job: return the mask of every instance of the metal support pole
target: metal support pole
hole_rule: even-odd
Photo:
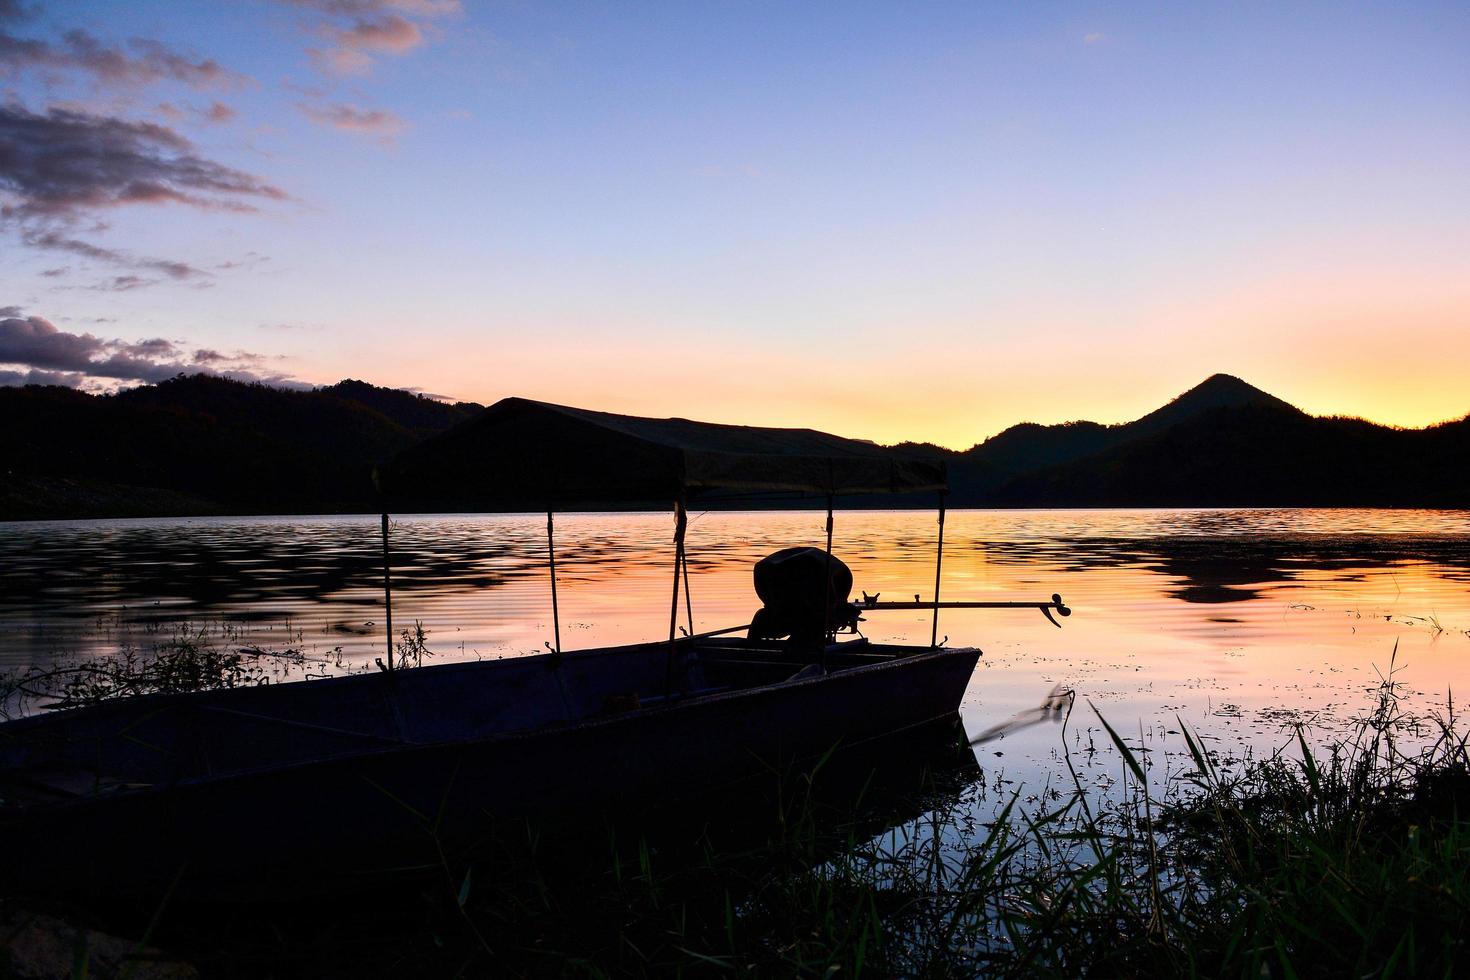
[[[675,504],[676,525],[675,530],[675,557],[666,672],[665,696],[671,698],[676,648],[677,619],[680,587],[680,578],[684,562],[684,546],[687,518],[684,502],[682,496]]]
[[[939,496],[938,521],[938,537],[936,555],[936,573],[933,599],[934,603],[933,618],[931,633],[931,648],[938,646],[938,626],[944,532],[946,508],[946,492],[941,490]]]
[[[554,634],[554,651],[557,655],[561,654],[559,623],[559,612],[554,545],[554,525],[553,512],[549,510],[547,516],[548,549]]]
[[[391,605],[391,586],[389,528],[389,516],[385,511],[381,517],[382,552],[383,558],[383,578],[385,598],[385,634],[387,655],[386,660],[386,669],[390,672],[394,670],[394,650]]]

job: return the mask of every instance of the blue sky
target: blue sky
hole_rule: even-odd
[[[1470,411],[1458,373],[1470,341],[1470,9],[1460,5],[542,4],[431,0],[89,3],[56,0],[0,21],[6,37],[49,45],[50,60],[0,47],[0,94],[36,130],[58,112],[160,126],[193,144],[187,152],[273,191],[36,206],[36,174],[0,174],[0,199],[12,202],[0,229],[0,308],[97,342],[94,362],[152,338],[175,345],[156,362],[322,384],[347,376],[487,402],[512,393],[613,410],[822,427],[849,434],[969,444],[1013,421],[1132,418],[1215,371],[1233,372],[1306,408],[1418,425]],[[104,73],[95,60],[60,58],[71,30],[139,62],[160,49],[219,71]],[[134,382],[34,364],[39,327],[30,324],[8,375],[17,382],[42,369],[92,387]],[[54,247],[59,238],[122,253],[101,259]],[[198,274],[164,275],[146,261],[186,262]]]

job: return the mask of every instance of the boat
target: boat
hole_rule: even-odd
[[[938,495],[942,553],[943,465],[823,433],[617,416],[509,398],[383,467],[377,478],[386,504],[546,512],[554,628],[545,654],[409,668],[392,647],[390,519],[381,517],[388,652],[375,672],[278,685],[132,697],[0,723],[0,833],[12,845],[0,874],[14,888],[50,883],[85,892],[157,894],[161,883],[207,899],[274,895],[316,880],[366,880],[510,822],[645,806],[651,801],[715,787],[937,725],[952,725],[981,651],[938,641],[938,611],[951,607],[1023,607],[1067,614],[1059,596],[1040,603],[952,603],[933,598],[911,602],[847,601],[852,577],[832,553],[833,503],[840,495],[926,491]],[[672,602],[668,637],[647,643],[590,650],[562,650],[555,582],[554,514],[559,510],[661,502],[673,504]],[[827,503],[827,547],[778,553],[756,567],[758,592],[765,581],[764,624],[694,633],[684,538],[688,502],[733,493],[816,495]],[[872,643],[859,632],[863,614],[885,608],[932,609],[935,618],[930,645]],[[688,628],[679,631],[681,586]]]

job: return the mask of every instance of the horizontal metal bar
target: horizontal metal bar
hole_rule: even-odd
[[[1054,609],[1066,616],[1071,610],[1062,604],[1046,602],[1010,602],[1006,601],[986,602],[946,601],[936,603],[931,601],[881,601],[870,603],[855,603],[861,611],[878,610],[922,609],[927,610],[936,608],[945,609]]]

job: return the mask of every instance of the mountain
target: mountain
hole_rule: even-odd
[[[1000,506],[1470,506],[1470,418],[1419,430],[1398,429],[1351,418],[1313,416],[1233,376],[1216,374],[1158,409],[1132,422],[1107,427],[1085,422],[1051,426],[1015,426],[972,449],[966,456],[1005,468],[1006,478],[991,482],[969,500]],[[968,462],[951,466],[963,473]]]
[[[197,374],[103,396],[57,387],[0,388],[0,483],[0,519],[170,513],[275,513],[372,510],[375,505],[371,476],[374,464],[479,412],[481,405],[445,404],[409,393],[349,381],[312,391],[294,391]]]
[[[999,471],[1013,475],[1086,457],[1127,442],[1157,433],[1212,409],[1254,406],[1301,414],[1298,409],[1231,375],[1215,374],[1158,409],[1132,422],[1110,425],[1079,421],[1050,425],[1023,423],[1012,426],[971,449],[965,456],[985,463]]]
[[[0,519],[181,514],[368,512],[378,507],[371,476],[375,465],[478,414],[477,403],[450,404],[412,393],[349,380],[310,391],[292,391],[200,375],[101,396],[53,386],[0,389]],[[1470,418],[1417,430],[1398,429],[1351,418],[1318,418],[1229,375],[1217,374],[1140,419],[1112,426],[1082,420],[1055,425],[1017,424],[963,452],[912,442],[893,447],[894,452],[944,459],[950,469],[950,506],[1242,506],[1293,505],[1470,506]],[[852,507],[930,506],[931,499],[865,497],[845,502]]]
[[[1470,507],[1470,418],[1417,430],[1401,430],[1351,418],[1317,418],[1293,409],[1263,403],[1209,408],[1152,434],[1126,441],[1094,455],[1015,476],[989,494],[986,503],[1001,506],[1381,506]]]
[[[1211,409],[1253,405],[1295,412],[1295,408],[1235,377],[1217,373],[1160,408],[1132,422],[1109,425],[1088,421],[1077,421],[1048,425],[1027,422],[1014,425],[968,450],[947,456],[954,506],[990,504],[1009,482],[1023,475],[1086,458],[1161,431]]]
[[[1160,432],[1177,424],[1188,421],[1205,412],[1216,409],[1258,408],[1307,418],[1301,410],[1280,399],[1265,392],[1232,375],[1217,373],[1158,409],[1134,421],[1117,427],[1127,432],[1130,439]]]

